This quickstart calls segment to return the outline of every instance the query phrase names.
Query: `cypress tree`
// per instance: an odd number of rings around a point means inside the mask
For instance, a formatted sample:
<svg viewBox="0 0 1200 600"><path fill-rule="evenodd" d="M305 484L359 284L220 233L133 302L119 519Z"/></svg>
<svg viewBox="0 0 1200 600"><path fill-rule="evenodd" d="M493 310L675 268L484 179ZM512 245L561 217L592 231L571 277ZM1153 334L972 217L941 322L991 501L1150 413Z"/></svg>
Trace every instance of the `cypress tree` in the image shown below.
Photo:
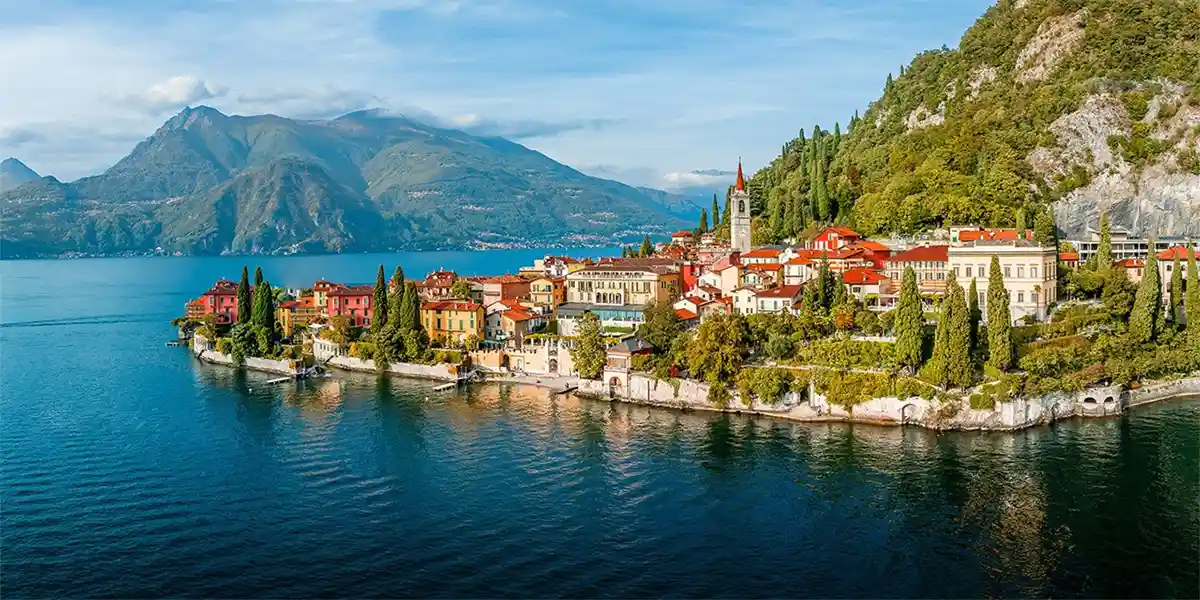
<svg viewBox="0 0 1200 600"><path fill-rule="evenodd" d="M968 309L969 345L972 353L978 348L981 313L979 305L976 278L973 277L969 288Z"/></svg>
<svg viewBox="0 0 1200 600"><path fill-rule="evenodd" d="M1112 266L1111 241L1111 237L1107 214L1103 212L1100 217L1100 239L1095 257L1096 261L1097 271L1102 272L1106 272Z"/></svg>
<svg viewBox="0 0 1200 600"><path fill-rule="evenodd" d="M1162 304L1161 291L1161 284L1157 266L1157 257L1153 250L1154 244L1153 238L1148 245L1151 249L1145 263L1144 274L1138 289L1129 322L1129 336L1134 343L1146 343L1154 341L1157 335L1157 327L1161 313Z"/></svg>
<svg viewBox="0 0 1200 600"><path fill-rule="evenodd" d="M971 329L969 309L962 287L958 284L951 271L949 288L950 292L948 307L949 316L948 323L948 343L946 370L947 382L951 385L959 387L967 387L972 384L973 374L971 359Z"/></svg>
<svg viewBox="0 0 1200 600"><path fill-rule="evenodd" d="M639 252L639 257L650 257L653 253L653 247L649 239L648 234L645 234Z"/></svg>
<svg viewBox="0 0 1200 600"><path fill-rule="evenodd" d="M257 287L262 284L264 280L261 267L260 266L256 268L254 279L254 286Z"/></svg>
<svg viewBox="0 0 1200 600"><path fill-rule="evenodd" d="M1015 228L1019 238L1024 238L1024 233L1027 229L1027 217L1025 208L1023 207L1018 208L1016 214L1016 223Z"/></svg>
<svg viewBox="0 0 1200 600"><path fill-rule="evenodd" d="M1048 246L1057 248L1057 230L1052 211L1048 208L1042 211L1039 211L1034 220L1034 241L1039 245L1044 246Z"/></svg>
<svg viewBox="0 0 1200 600"><path fill-rule="evenodd" d="M398 265L393 274L391 280L392 285L393 285L398 293L402 292L405 281L405 275L402 267Z"/></svg>
<svg viewBox="0 0 1200 600"><path fill-rule="evenodd" d="M793 204L785 195L779 197L778 202L782 207L782 233L781 238L791 238L796 232L794 225Z"/></svg>
<svg viewBox="0 0 1200 600"><path fill-rule="evenodd" d="M987 308L988 313L987 326L989 346L989 365L1001 371L1006 370L1012 365L1013 357L1013 347L1011 327L1010 299L1009 294L1005 286L998 257L993 255L990 268Z"/></svg>
<svg viewBox="0 0 1200 600"><path fill-rule="evenodd" d="M404 281L401 273L400 283L388 297L388 305L387 326L389 330L404 330L408 326L408 322L404 320L404 309L408 284Z"/></svg>
<svg viewBox="0 0 1200 600"><path fill-rule="evenodd" d="M1200 351L1200 275L1199 277L1195 250L1193 245L1189 240L1188 245L1188 268L1186 298L1186 323L1191 345L1194 350Z"/></svg>
<svg viewBox="0 0 1200 600"><path fill-rule="evenodd" d="M406 332L412 330L415 323L419 323L420 316L419 311L419 299L417 299L417 291L414 282L406 282L400 307L399 318L396 324L397 328Z"/></svg>
<svg viewBox="0 0 1200 600"><path fill-rule="evenodd" d="M1175 254L1172 267L1172 275L1170 284L1169 311L1170 320L1174 325L1178 325L1182 319L1182 312L1184 307L1183 284L1183 275L1181 269L1181 263L1177 254Z"/></svg>
<svg viewBox="0 0 1200 600"><path fill-rule="evenodd" d="M373 293L373 317L370 326L371 333L378 333L385 327L387 320L388 299L387 288L387 284L383 264L378 266L377 279Z"/></svg>
<svg viewBox="0 0 1200 600"><path fill-rule="evenodd" d="M830 308L833 295L833 278L827 260L822 260L818 272L818 304L822 310L827 310Z"/></svg>
<svg viewBox="0 0 1200 600"><path fill-rule="evenodd" d="M712 219L713 220L712 229L715 230L719 228L722 224L721 215L718 204L717 194L714 192L711 211Z"/></svg>
<svg viewBox="0 0 1200 600"><path fill-rule="evenodd" d="M941 300L938 313L938 320L935 330L933 352L929 362L925 365L923 373L933 382L939 385L948 385L948 369L950 346L950 327L951 313L950 290L948 286L946 292Z"/></svg>
<svg viewBox="0 0 1200 600"><path fill-rule="evenodd" d="M698 230L700 234L708 232L708 214L706 209L702 209Z"/></svg>
<svg viewBox="0 0 1200 600"><path fill-rule="evenodd" d="M252 317L252 324L263 328L273 335L275 330L274 305L274 301L273 290L268 282L264 281L255 286Z"/></svg>
<svg viewBox="0 0 1200 600"><path fill-rule="evenodd" d="M237 288L237 320L238 324L246 324L251 322L252 310L252 299L248 276L248 269L244 264L240 281Z"/></svg>
<svg viewBox="0 0 1200 600"><path fill-rule="evenodd" d="M834 276L833 291L833 295L831 301L831 311L849 302L845 286L840 280L839 276Z"/></svg>
<svg viewBox="0 0 1200 600"><path fill-rule="evenodd" d="M921 366L924 316L918 289L915 272L910 266L905 268L902 286L893 326L895 331L897 360L902 366L915 370Z"/></svg>
<svg viewBox="0 0 1200 600"><path fill-rule="evenodd" d="M818 280L813 279L805 283L803 288L802 309L811 319L815 319L817 308L820 303L818 289Z"/></svg>
<svg viewBox="0 0 1200 600"><path fill-rule="evenodd" d="M803 198L797 194L790 201L792 204L793 230L796 236L800 235L806 226L804 214L804 206Z"/></svg>
<svg viewBox="0 0 1200 600"><path fill-rule="evenodd" d="M722 215L722 222L726 225L731 225L731 197L732 185L727 190L724 208Z"/></svg>
<svg viewBox="0 0 1200 600"><path fill-rule="evenodd" d="M771 204L770 228L775 238L781 238L784 234L784 222L782 202L778 199Z"/></svg>

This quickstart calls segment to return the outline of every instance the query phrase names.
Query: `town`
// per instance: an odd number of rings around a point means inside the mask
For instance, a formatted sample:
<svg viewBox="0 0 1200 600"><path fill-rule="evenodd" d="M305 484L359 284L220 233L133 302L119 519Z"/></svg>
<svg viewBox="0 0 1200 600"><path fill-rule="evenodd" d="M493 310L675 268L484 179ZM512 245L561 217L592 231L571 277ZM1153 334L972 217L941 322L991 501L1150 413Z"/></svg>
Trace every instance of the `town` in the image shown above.
<svg viewBox="0 0 1200 600"><path fill-rule="evenodd" d="M667 241L623 250L622 257L594 259L547 255L515 273L467 277L442 269L410 281L399 266L388 280L381 264L375 284L353 285L321 280L304 290L272 291L259 272L254 283L221 280L191 303L180 323L206 350L232 356L287 358L305 364L376 370L389 363L448 364L452 374L479 373L494 377L579 378L599 381L611 396L631 396L635 376L703 381L707 400L724 408L735 387L744 404L778 404L789 392L818 391L848 407L879 395L909 394L937 399L955 389L971 392L969 406L983 409L1023 394L1085 390L1090 386L1138 387L1140 378L1195 371L1200 345L1194 242L1136 239L1102 220L1086 240L1059 240L1049 212L1038 213L1031 229L1021 213L1015 227L952 226L915 238L867 239L845 226L828 226L790 245L754 246L750 198L740 166L722 217L713 206L713 225L676 233ZM1125 345L1122 353L1101 349ZM239 322L258 327L238 331ZM240 309L252 303L253 316Z"/></svg>

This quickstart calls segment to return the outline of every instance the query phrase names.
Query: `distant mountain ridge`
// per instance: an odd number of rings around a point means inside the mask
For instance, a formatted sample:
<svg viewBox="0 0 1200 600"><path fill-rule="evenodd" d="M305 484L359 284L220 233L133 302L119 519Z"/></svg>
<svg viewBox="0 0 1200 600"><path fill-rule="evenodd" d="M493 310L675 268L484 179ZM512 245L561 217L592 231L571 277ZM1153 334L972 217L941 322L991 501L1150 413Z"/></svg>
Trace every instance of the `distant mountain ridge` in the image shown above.
<svg viewBox="0 0 1200 600"><path fill-rule="evenodd" d="M14 158L8 158L0 162L0 194L30 182L35 181L41 177L38 174L20 161Z"/></svg>
<svg viewBox="0 0 1200 600"><path fill-rule="evenodd" d="M23 175L13 188L0 193L0 254L7 258L68 253L113 254L161 251L194 254L345 252L600 244L664 233L692 222L692 215L659 196L613 181L588 176L521 145L502 138L479 137L373 111L362 111L323 121L301 121L271 115L231 116L203 106L181 110L106 172L67 183Z"/></svg>

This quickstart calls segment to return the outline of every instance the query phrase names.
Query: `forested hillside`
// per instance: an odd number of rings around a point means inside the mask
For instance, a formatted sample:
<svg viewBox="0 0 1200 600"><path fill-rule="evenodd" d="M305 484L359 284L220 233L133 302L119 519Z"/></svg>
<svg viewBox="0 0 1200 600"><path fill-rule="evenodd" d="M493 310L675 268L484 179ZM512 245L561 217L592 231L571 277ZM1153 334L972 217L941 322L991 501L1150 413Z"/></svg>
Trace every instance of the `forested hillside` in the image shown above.
<svg viewBox="0 0 1200 600"><path fill-rule="evenodd" d="M1060 228L1073 235L1095 225L1102 210L1111 213L1114 223L1145 233L1200 234L1200 4L1194 0L1000 0L965 33L957 49L943 48L922 53L885 81L882 97L849 119L847 132L838 125L799 133L768 166L755 173L748 183L764 243L795 234L816 222L842 222L868 234L911 233L946 224L1014 225L1020 208L1032 216L1052 205Z"/></svg>

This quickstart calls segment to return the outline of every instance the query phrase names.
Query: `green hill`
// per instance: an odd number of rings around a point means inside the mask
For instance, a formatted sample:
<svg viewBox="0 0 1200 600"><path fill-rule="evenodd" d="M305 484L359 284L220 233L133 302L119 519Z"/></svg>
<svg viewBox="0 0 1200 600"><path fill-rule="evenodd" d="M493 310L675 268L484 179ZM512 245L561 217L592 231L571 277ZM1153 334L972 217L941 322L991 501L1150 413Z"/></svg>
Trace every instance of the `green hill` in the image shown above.
<svg viewBox="0 0 1200 600"><path fill-rule="evenodd" d="M1080 234L1107 210L1115 223L1143 233L1200 235L1200 3L1195 0L1000 0L965 33L957 49L930 50L916 57L893 79L889 74L881 97L849 122L848 131L817 128L784 144L780 155L748 181L765 241L791 235L818 222L843 222L869 234L910 233L948 224L1014 225L1019 208L1031 216L1052 205L1059 227L1069 234Z"/></svg>
<svg viewBox="0 0 1200 600"><path fill-rule="evenodd" d="M66 184L50 178L19 186L0 195L0 211L5 257L74 253L109 254L162 250L192 254L328 252L439 249L548 245L594 245L664 233L693 222L693 215L683 215L656 196L616 182L587 176L523 146L504 139L479 137L365 110L328 121L301 121L272 116L229 116L207 106L182 110L106 172Z"/></svg>

